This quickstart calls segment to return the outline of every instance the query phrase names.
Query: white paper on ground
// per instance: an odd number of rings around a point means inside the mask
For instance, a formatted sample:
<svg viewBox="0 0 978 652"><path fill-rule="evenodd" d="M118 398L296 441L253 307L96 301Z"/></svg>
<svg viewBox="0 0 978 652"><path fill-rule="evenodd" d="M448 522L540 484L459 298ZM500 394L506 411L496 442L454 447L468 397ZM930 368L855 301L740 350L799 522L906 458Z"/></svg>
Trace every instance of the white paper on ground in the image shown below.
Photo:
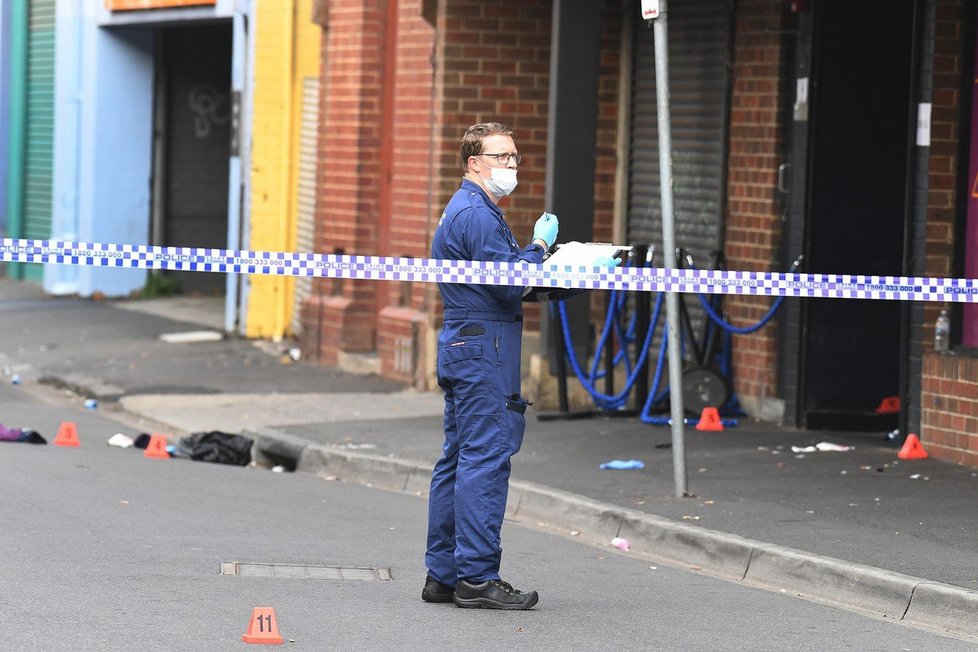
<svg viewBox="0 0 978 652"><path fill-rule="evenodd" d="M816 448L820 451L825 452L845 452L853 449L855 447L849 446L836 444L829 442L821 442L816 444Z"/></svg>
<svg viewBox="0 0 978 652"><path fill-rule="evenodd" d="M836 444L829 442L821 442L815 445L803 447L799 446L792 446L791 449L793 453L809 453L818 451L821 452L844 452L852 450L855 447Z"/></svg>
<svg viewBox="0 0 978 652"><path fill-rule="evenodd" d="M133 439L121 433L116 433L107 441L107 445L125 448L135 445Z"/></svg>

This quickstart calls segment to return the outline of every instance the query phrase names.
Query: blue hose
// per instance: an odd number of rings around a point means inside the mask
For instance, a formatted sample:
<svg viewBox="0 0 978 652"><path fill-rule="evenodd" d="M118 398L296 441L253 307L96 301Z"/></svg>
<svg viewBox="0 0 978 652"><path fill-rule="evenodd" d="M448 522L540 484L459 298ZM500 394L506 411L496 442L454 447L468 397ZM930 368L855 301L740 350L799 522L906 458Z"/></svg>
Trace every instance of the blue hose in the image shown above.
<svg viewBox="0 0 978 652"><path fill-rule="evenodd" d="M625 291L614 290L609 301L609 308L588 376L584 375L571 342L569 326L564 301L556 302L561 321L566 354L579 381L594 400L596 405L604 409L619 409L627 404L628 396L646 359L661 310L663 294L657 294L654 312L637 361L633 365L627 354L627 345L637 340L635 336L636 314L632 315L628 328L623 331L620 317L625 301ZM747 334L755 332L767 325L783 302L784 296L779 296L765 315L755 324L743 327L734 326L715 312L703 294L697 295L708 317L724 330L724 349L728 349L728 355L718 356L721 373L728 379L732 371L729 354L730 334ZM624 357L627 377L624 388L618 394L610 395L598 391L594 385L597 380L605 376L605 372L598 368L602 353L609 340L612 328L622 346L614 356L612 365L616 367ZM664 330L651 389L640 414L640 419L646 423L654 423L649 413L652 406L658 403L668 395L668 388L657 394L666 355L667 343L667 334ZM684 356L686 344L684 334L680 332L680 340ZM555 308L552 303L550 307L552 316ZM736 403L736 399L732 396L731 403Z"/></svg>
<svg viewBox="0 0 978 652"><path fill-rule="evenodd" d="M757 323L750 326L742 327L736 327L726 321L712 309L704 295L698 293L698 297L705 311L712 321L728 332L738 334L749 334L761 329L769 322L776 312L785 298L783 295L778 297L773 303L771 307L765 315Z"/></svg>
<svg viewBox="0 0 978 652"><path fill-rule="evenodd" d="M616 395L607 395L597 390L590 379L585 377L582 371L570 338L570 330L563 301L557 302L557 310L561 320L566 354L579 381L592 397L597 405L605 409L619 409L627 403L628 396L636 380L646 358L661 309L664 296L660 293L657 297L653 314L639 357L625 383L625 387Z"/></svg>
<svg viewBox="0 0 978 652"><path fill-rule="evenodd" d="M661 380L664 363L666 356L668 333L667 329L664 329L655 371L651 387L640 414L640 420L645 423L652 423L652 419L649 413L652 406L660 401L668 392L668 390L663 391L660 395L656 395Z"/></svg>
<svg viewBox="0 0 978 652"><path fill-rule="evenodd" d="M622 347L615 353L612 362L612 367L616 367L624 358L626 375L632 372L632 363L627 354L627 346L634 341L634 331L636 320L635 314L632 315L628 329L623 331L620 317L624 303L625 291L612 290L611 299L609 303L609 309L604 328L597 344L590 371L589 379L592 384L597 380L605 376L606 372L597 368L608 339L608 331L610 323Z"/></svg>

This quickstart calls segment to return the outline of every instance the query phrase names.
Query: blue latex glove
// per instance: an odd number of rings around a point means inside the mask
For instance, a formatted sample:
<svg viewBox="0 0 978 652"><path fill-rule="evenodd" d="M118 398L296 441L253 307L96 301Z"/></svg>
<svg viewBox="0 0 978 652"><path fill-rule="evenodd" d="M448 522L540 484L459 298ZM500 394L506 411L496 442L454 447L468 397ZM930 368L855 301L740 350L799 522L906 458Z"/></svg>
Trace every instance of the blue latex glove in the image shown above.
<svg viewBox="0 0 978 652"><path fill-rule="evenodd" d="M558 231L558 220L556 215L544 212L537 221L534 228L533 235L534 240L538 239L543 240L546 244L548 249L554 245Z"/></svg>
<svg viewBox="0 0 978 652"><path fill-rule="evenodd" d="M600 464L600 469L626 470L637 469L643 469L645 466L642 461L633 459L631 460L619 460L615 459L605 463Z"/></svg>
<svg viewBox="0 0 978 652"><path fill-rule="evenodd" d="M599 256L592 263L592 267L598 267L607 268L609 271L622 264L622 260L621 259L605 256Z"/></svg>

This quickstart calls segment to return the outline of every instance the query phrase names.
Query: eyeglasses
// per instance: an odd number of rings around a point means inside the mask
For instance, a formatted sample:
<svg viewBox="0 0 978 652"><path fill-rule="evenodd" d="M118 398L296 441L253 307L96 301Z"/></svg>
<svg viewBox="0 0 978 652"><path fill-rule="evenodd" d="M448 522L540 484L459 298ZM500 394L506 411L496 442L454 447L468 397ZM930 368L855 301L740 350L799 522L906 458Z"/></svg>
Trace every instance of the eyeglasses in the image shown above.
<svg viewBox="0 0 978 652"><path fill-rule="evenodd" d="M502 153L482 153L481 156L486 156L494 158L499 164L505 166L509 163L513 158L518 166L522 162L522 156L518 153L514 153L504 152Z"/></svg>

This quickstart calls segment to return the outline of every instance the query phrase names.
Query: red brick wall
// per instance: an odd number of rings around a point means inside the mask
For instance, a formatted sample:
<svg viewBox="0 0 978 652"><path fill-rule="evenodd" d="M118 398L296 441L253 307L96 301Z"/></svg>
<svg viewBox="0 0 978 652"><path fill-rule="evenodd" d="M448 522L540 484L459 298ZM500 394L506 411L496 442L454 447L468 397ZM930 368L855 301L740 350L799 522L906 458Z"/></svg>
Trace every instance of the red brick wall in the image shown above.
<svg viewBox="0 0 978 652"><path fill-rule="evenodd" d="M925 260L925 275L935 277L948 277L954 275L955 223L965 217L958 208L961 182L957 174L960 143L969 132L969 126L963 123L961 89L973 44L964 42L965 22L968 15L962 0L940 0L937 5L934 50L933 99ZM926 450L933 456L972 466L978 466L978 359L968 355L941 355L930 352L924 355L921 398L921 440ZM929 303L925 305L926 349L932 349L934 323L942 304Z"/></svg>
<svg viewBox="0 0 978 652"><path fill-rule="evenodd" d="M780 62L784 55L778 30L784 19L784 2L773 0L743 0L737 4L728 168L728 212L726 220L725 255L729 269L756 271L770 271L777 265L781 229L781 211L776 199L776 171L782 160L782 143L779 115ZM733 363L736 392L745 400L776 396L777 328L773 323L757 333L733 337ZM727 295L724 305L734 324L741 325L757 322L770 307L771 299Z"/></svg>
<svg viewBox="0 0 978 652"><path fill-rule="evenodd" d="M433 184L431 158L435 145L431 138L433 70L431 60L434 41L434 28L424 20L421 14L421 0L400 0L397 34L396 61L394 75L393 137L391 142L383 144L393 153L392 170L393 199L390 231L381 236L388 241L387 248L392 256L426 256L429 231L434 223L432 213L441 210L429 204L429 187L437 188L437 183Z"/></svg>
<svg viewBox="0 0 978 652"><path fill-rule="evenodd" d="M618 129L628 129L628 124L619 124L618 116L621 69L622 27L623 22L622 3L615 0L605 0L602 15L598 92L598 112L596 142L596 169L594 207L595 216L593 239L599 242L612 242L614 233L616 179ZM605 300L594 300L591 304L600 304L603 308ZM603 311L599 318L604 317Z"/></svg>
<svg viewBox="0 0 978 652"><path fill-rule="evenodd" d="M317 196L315 242L316 251L330 253L342 250L348 253L376 254L380 188L377 182L380 170L385 22L386 1L382 0L331 0L326 7L327 28L324 32L321 77L322 96L317 175ZM315 357L329 363L335 362L339 351L361 352L375 350L375 283L334 280L318 280L302 309L304 348L320 342L320 350L312 352Z"/></svg>
<svg viewBox="0 0 978 652"><path fill-rule="evenodd" d="M434 78L432 59L436 28L423 19L420 0L400 0L398 4L396 54L391 74L393 87L393 135L383 146L392 152L390 173L392 192L389 228L382 236L387 256L425 257L429 255L431 236L441 209L437 195L439 173L432 160L440 145L430 125L438 119L437 103L432 101ZM432 283L384 282L380 285L377 343L382 375L407 382L414 381L419 356L426 355L421 336L437 290Z"/></svg>
<svg viewBox="0 0 978 652"><path fill-rule="evenodd" d="M961 132L961 92L963 69L967 67L963 55L962 32L964 13L963 0L943 0L938 3L935 29L932 118L926 239L925 275L931 277L949 277L953 274L954 234L957 216L958 160ZM925 308L928 347L932 347L934 323L942 305L928 302Z"/></svg>
<svg viewBox="0 0 978 652"><path fill-rule="evenodd" d="M921 401L922 413L921 430L921 441L929 454L951 461L978 467L978 358L930 353L924 356Z"/></svg>
<svg viewBox="0 0 978 652"><path fill-rule="evenodd" d="M543 206L546 160L550 51L551 1L447 0L440 2L436 29L422 18L422 0L398 0L395 66L389 74L393 84L393 138L383 140L383 74L386 1L358 3L347 0L333 0L317 14L327 18L323 55L323 112L317 212L317 250L427 257L432 234L442 209L462 179L457 146L466 126L491 119L512 125L523 160L518 191L502 204L518 241L526 243ZM411 355L421 364L435 353L425 348L426 331L438 326L441 304L434 284L320 281L303 307L304 349L319 347L319 360L335 363L338 350L370 350L375 343L384 376L419 381L418 374L404 369L405 346L414 346ZM614 211L621 8L618 0L606 0L603 25L595 197L595 239L611 240ZM383 148L390 148L391 214L388 227L378 234L383 206ZM527 306L525 328L530 331L539 329L538 307ZM437 67L431 64L433 46Z"/></svg>
<svg viewBox="0 0 978 652"><path fill-rule="evenodd" d="M428 256L433 231L443 208L462 180L457 148L464 129L473 123L494 120L508 124L516 130L516 143L524 157L519 190L502 204L510 224L519 240L526 240L543 205L549 60L550 2L545 0L521 3L450 0L441 4L436 18L438 33L421 18L421 0L402 0L399 8L395 87L395 108L392 179L394 193L388 250L391 255ZM417 376L403 368L404 349L409 339L420 349L412 352L418 359L435 354L424 347L424 329L436 327L440 305L436 286L420 283L384 291L377 344L383 375L408 380ZM438 68L432 71L431 60L433 43ZM433 72L435 105L431 105ZM528 318L528 329L537 325Z"/></svg>
<svg viewBox="0 0 978 652"><path fill-rule="evenodd" d="M420 1L402 2L398 30L396 117L398 141L395 145L394 185L396 189L391 254L425 256L441 210L462 179L457 145L465 128L473 123L497 119L515 128L517 146L524 155L518 191L502 205L519 242L526 242L543 207L549 79L551 3L547 0L521 3L451 0L437 18L441 36L435 53L439 64L435 83L434 134L429 133L432 29L420 19ZM595 237L610 240L614 215L618 77L621 18L620 2L608 0L603 23L597 162L595 220ZM402 348L413 332L417 343L425 340L416 336L419 321L436 327L440 307L436 287L418 283L414 288L392 292L389 309L381 311L378 345L384 375L408 379L398 370L396 343ZM525 327L529 332L539 328L539 307L527 305ZM423 350L417 356L433 356L435 352ZM434 180L429 197L428 180Z"/></svg>
<svg viewBox="0 0 978 652"><path fill-rule="evenodd" d="M448 0L439 20L443 35L438 54L442 67L438 82L439 107L441 119L438 129L443 145L437 158L441 173L439 211L458 187L462 176L457 146L466 127L479 122L499 121L515 129L515 142L523 157L519 172L519 189L500 204L520 245L529 242L533 224L543 210L546 158L551 18L551 0L528 0L517 2L502 0ZM539 314L534 306L526 311L525 327L529 330L539 329Z"/></svg>

